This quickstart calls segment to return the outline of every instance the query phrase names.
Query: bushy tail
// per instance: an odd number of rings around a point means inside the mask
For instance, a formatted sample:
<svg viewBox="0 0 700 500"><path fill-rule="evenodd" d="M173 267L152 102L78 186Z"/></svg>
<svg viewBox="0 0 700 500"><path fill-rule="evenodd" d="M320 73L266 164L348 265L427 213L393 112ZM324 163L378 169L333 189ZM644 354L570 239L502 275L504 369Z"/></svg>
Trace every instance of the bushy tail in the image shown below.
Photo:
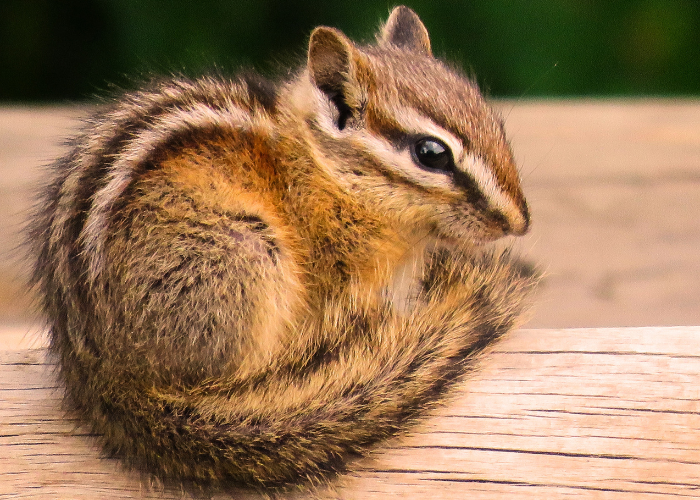
<svg viewBox="0 0 700 500"><path fill-rule="evenodd" d="M201 483L233 482L254 485L280 485L319 478L342 470L345 457L364 451L368 445L396 433L435 402L445 389L471 370L479 353L517 324L536 282L532 272L507 255L490 253L457 259L447 253L435 255L425 275L422 299L426 305L405 318L398 317L386 306L371 311L351 309L347 304L331 304L319 329L333 334L315 338L336 338L291 353L264 371L243 379L210 380L194 388L162 387L139 387L135 379L101 384L99 371L86 370L78 377L68 374L67 381L81 384L75 391L93 390L92 406L82 408L104 439L108 449L125 458L131 465L151 471L162 477L186 478ZM88 384L80 378L87 375L92 379Z"/></svg>

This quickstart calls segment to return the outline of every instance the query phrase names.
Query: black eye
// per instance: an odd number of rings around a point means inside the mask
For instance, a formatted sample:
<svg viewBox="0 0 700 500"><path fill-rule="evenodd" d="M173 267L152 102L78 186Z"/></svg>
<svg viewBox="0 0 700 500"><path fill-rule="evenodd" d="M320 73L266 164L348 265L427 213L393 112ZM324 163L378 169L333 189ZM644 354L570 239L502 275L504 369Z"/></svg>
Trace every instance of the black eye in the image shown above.
<svg viewBox="0 0 700 500"><path fill-rule="evenodd" d="M453 171L454 165L451 151L443 142L435 138L429 137L419 139L414 146L414 150L415 160L422 166L432 169L447 171Z"/></svg>

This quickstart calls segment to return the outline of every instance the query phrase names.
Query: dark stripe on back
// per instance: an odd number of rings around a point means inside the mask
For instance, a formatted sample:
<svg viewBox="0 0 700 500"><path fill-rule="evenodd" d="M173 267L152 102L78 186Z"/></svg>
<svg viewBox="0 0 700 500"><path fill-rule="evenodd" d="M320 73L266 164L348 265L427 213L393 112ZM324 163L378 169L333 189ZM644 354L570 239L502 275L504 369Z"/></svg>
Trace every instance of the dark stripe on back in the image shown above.
<svg viewBox="0 0 700 500"><path fill-rule="evenodd" d="M77 150L84 153L93 145L92 141L103 142L93 162L85 168L78 182L74 207L68 229L71 238L77 239L82 231L95 194L107 185L106 177L112 164L135 137L155 124L157 120L178 108L185 108L198 102L216 111L228 107L231 97L239 96L252 98L249 105L241 98L240 108L255 108L257 103L267 110L274 108L276 97L272 85L251 72L240 81L210 80L157 82L151 89L126 96L126 105L118 104L97 114L91 121L94 127L112 122L114 113L122 106L131 108L127 117L113 123L111 138L92 137L88 128ZM152 168L162 156L163 152L174 146L195 143L198 135L202 133L211 134L213 126L205 129L185 130L168 137L168 141L158 145L131 175L135 177ZM175 97L165 97L164 91L178 89L180 94ZM74 164L77 157L75 153L63 163L69 165Z"/></svg>

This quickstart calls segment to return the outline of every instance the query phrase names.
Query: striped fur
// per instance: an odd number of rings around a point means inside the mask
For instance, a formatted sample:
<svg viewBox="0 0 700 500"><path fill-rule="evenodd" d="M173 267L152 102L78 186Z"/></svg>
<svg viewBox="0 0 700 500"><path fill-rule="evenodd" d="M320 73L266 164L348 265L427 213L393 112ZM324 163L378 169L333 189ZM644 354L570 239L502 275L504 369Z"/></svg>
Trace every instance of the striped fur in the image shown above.
<svg viewBox="0 0 700 500"><path fill-rule="evenodd" d="M128 464L165 478L221 486L230 483L266 486L317 480L344 469L344 459L397 432L437 401L444 390L471 370L479 353L516 325L536 280L515 258L477 248L477 243L527 231L529 215L502 124L470 81L432 56L427 31L412 10L398 6L372 46L360 47L332 28L318 28L311 36L308 65L278 87L252 74L236 78L166 79L110 104L89 119L68 155L54 165L55 174L34 220L31 234L37 282L69 404L102 438L105 448ZM449 172L422 168L410 151L417 138L434 137L450 148L456 169Z"/></svg>

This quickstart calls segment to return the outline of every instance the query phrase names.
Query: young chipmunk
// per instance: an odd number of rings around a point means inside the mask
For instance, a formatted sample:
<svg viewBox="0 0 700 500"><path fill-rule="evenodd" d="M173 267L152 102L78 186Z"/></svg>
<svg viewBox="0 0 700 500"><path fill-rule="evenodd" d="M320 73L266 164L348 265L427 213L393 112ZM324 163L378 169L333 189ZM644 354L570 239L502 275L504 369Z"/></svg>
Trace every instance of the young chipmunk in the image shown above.
<svg viewBox="0 0 700 500"><path fill-rule="evenodd" d="M486 105L474 83L432 56L427 30L412 9L396 7L377 36L377 45L357 46L336 29L319 26L310 36L307 64L290 81L275 86L260 77L173 79L127 95L90 119L68 155L55 164L55 174L36 216L30 236L35 254L35 276L69 404L100 438L106 450L132 466L164 478L211 484L279 485L318 479L343 470L344 459L399 431L437 401L447 388L471 370L480 351L515 326L537 279L506 252L485 251L479 244L528 231L529 213L500 117Z"/></svg>

